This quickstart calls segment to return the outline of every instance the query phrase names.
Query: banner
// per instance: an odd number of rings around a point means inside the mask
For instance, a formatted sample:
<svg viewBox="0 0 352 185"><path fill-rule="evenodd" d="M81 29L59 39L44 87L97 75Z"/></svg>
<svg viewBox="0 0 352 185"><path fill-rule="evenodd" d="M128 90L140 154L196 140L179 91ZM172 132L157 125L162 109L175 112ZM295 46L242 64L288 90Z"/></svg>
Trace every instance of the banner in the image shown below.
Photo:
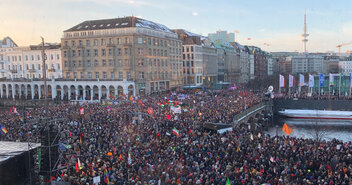
<svg viewBox="0 0 352 185"><path fill-rule="evenodd" d="M329 76L329 84L330 86L334 86L334 78L333 74L330 73Z"/></svg>
<svg viewBox="0 0 352 185"><path fill-rule="evenodd" d="M324 74L320 74L320 79L319 77L320 83L320 87L324 87L324 80L325 82Z"/></svg>
<svg viewBox="0 0 352 185"><path fill-rule="evenodd" d="M300 82L299 85L300 87L305 86L305 84L304 80L305 82L304 75L300 74L299 77Z"/></svg>
<svg viewBox="0 0 352 185"><path fill-rule="evenodd" d="M279 81L279 87L285 87L285 80L283 75L280 75L279 78L280 83Z"/></svg>
<svg viewBox="0 0 352 185"><path fill-rule="evenodd" d="M180 106L176 107L175 106L171 106L170 109L172 112L176 114L177 113L181 113L181 107Z"/></svg>
<svg viewBox="0 0 352 185"><path fill-rule="evenodd" d="M313 75L309 75L309 87L314 87L314 76Z"/></svg>
<svg viewBox="0 0 352 185"><path fill-rule="evenodd" d="M289 75L289 87L294 87L295 81L294 76L293 75Z"/></svg>
<svg viewBox="0 0 352 185"><path fill-rule="evenodd" d="M350 89L352 86L352 74L350 74Z"/></svg>

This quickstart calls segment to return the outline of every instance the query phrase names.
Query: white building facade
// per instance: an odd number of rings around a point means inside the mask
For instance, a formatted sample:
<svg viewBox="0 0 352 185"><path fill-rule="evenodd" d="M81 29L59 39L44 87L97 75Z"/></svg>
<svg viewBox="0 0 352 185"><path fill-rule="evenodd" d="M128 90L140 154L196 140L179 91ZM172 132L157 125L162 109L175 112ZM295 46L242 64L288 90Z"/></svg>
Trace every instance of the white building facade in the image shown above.
<svg viewBox="0 0 352 185"><path fill-rule="evenodd" d="M56 79L52 79L47 81L47 86L48 98L52 99L63 100L95 100L110 99L117 96L125 96L127 97L136 95L135 90L135 83L128 81L116 81L82 80L72 80ZM0 94L1 98L6 99L43 99L44 93L44 81L40 79L11 79L13 80L5 79L0 79Z"/></svg>
<svg viewBox="0 0 352 185"><path fill-rule="evenodd" d="M38 78L42 78L43 70L42 51L39 46L31 46L27 47L22 47L0 48L0 78L14 79L19 78L33 79ZM47 74L47 78L50 79L62 78L61 53L60 47L57 45L53 46L46 46L45 52L46 58Z"/></svg>
<svg viewBox="0 0 352 185"><path fill-rule="evenodd" d="M292 61L292 72L293 74L304 73L323 73L323 56L319 55L309 54L305 54L301 55L293 56Z"/></svg>

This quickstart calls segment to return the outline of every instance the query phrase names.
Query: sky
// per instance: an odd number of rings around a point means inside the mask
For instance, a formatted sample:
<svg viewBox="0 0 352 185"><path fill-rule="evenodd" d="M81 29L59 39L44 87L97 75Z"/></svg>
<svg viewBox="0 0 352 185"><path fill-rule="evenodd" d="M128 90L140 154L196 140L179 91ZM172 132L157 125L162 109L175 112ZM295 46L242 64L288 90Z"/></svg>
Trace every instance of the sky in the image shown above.
<svg viewBox="0 0 352 185"><path fill-rule="evenodd" d="M302 36L303 30L304 12L307 12L307 29L309 34L307 48L309 52L315 52L338 51L336 47L339 44L352 42L352 0L346 0L265 0L179 0L175 1L167 0L0 0L0 39L9 35L19 46L41 43L41 35L49 42L59 42L64 30L68 29L84 21L128 16L132 15L163 24L172 29L185 29L206 36L219 30L226 30L230 32L239 31L235 38L241 44L258 46L267 51L303 51ZM342 47L341 52L352 50L352 44ZM263 45L268 42L269 46Z"/></svg>

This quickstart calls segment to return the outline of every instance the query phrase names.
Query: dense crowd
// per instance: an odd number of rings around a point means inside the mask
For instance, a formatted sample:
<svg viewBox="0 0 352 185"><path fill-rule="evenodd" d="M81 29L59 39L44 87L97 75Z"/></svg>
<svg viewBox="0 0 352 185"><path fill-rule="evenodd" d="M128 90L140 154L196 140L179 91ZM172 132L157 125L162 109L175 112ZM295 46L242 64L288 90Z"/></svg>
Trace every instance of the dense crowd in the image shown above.
<svg viewBox="0 0 352 185"><path fill-rule="evenodd" d="M352 170L352 144L335 140L326 142L317 142L310 139L305 139L286 137L271 137L258 130L243 128L222 134L205 130L202 126L206 122L221 123L230 123L235 115L247 108L262 101L263 93L255 93L243 90L225 90L216 92L182 93L159 94L135 98L120 97L110 102L78 105L66 104L49 107L48 115L53 118L64 118L56 122L60 130L60 142L65 144L62 150L67 162L60 163L60 167L68 167L59 171L55 178L75 184L92 184L93 177L100 176L102 184L168 184L172 185L185 184L189 185L200 184L226 184L228 178L231 184L345 184L351 184ZM24 111L25 123L18 120L18 115L7 113L0 114L1 120L6 120L3 124L9 132L0 136L1 140L24 141L40 142L37 124L33 124L35 119L46 114L42 108ZM181 106L181 113L174 113L169 109L173 106ZM80 108L84 108L84 116L79 116ZM78 158L81 164L77 169ZM142 120L137 119L140 112Z"/></svg>

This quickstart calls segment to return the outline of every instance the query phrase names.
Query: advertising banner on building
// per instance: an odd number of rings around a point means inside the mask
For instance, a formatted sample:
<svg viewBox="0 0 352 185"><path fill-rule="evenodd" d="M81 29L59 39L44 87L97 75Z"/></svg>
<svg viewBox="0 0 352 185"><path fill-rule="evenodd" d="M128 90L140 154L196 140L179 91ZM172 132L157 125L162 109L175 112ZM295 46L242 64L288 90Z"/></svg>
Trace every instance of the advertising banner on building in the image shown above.
<svg viewBox="0 0 352 185"><path fill-rule="evenodd" d="M279 78L280 83L279 81L279 87L285 87L285 80L283 75L280 75L280 80Z"/></svg>
<svg viewBox="0 0 352 185"><path fill-rule="evenodd" d="M320 83L320 87L324 87L324 82L325 78L324 80L324 74L320 74L320 79L319 77Z"/></svg>
<svg viewBox="0 0 352 185"><path fill-rule="evenodd" d="M314 76L313 75L309 75L309 85L308 83L309 87L314 87Z"/></svg>
<svg viewBox="0 0 352 185"><path fill-rule="evenodd" d="M289 87L294 87L295 81L294 76L293 75L289 75Z"/></svg>

